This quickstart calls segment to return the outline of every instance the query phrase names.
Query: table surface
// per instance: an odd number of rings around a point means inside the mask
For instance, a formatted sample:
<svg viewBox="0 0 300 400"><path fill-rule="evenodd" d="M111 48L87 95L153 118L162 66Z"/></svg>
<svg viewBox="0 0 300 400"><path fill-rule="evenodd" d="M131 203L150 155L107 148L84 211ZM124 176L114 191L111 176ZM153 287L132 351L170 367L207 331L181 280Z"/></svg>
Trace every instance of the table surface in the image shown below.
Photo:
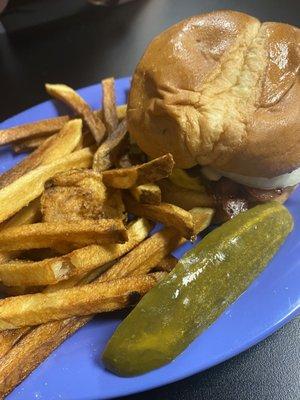
<svg viewBox="0 0 300 400"><path fill-rule="evenodd" d="M0 121L48 98L43 88L44 82L61 82L77 88L89 85L109 76L121 77L131 75L138 60L150 39L165 28L185 17L214 9L227 8L247 12L263 20L274 20L295 24L299 23L300 2L293 0L278 1L272 0L139 0L114 8L95 7L87 4L83 1L62 1L45 2L33 0L31 5L18 8L2 16L3 27L12 32L7 35L0 35L0 86L1 92ZM300 318L293 321L264 341L245 352L209 370L179 382L141 394L128 397L125 399L144 400L157 398L167 400L179 399L184 400L200 399L223 400L295 400L300 398L300 376L299 372L300 356L299 336ZM38 19L30 24L36 15L34 10L40 7L39 15L43 15L43 24L38 24ZM27 29L15 29L23 24Z"/></svg>

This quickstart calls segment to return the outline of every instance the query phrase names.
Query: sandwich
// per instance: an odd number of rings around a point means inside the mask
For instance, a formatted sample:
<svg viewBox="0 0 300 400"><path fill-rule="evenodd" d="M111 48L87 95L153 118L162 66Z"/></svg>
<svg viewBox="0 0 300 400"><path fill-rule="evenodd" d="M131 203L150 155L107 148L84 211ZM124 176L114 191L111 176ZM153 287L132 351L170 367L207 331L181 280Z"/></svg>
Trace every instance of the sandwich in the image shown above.
<svg viewBox="0 0 300 400"><path fill-rule="evenodd" d="M129 132L140 148L151 158L171 153L178 168L193 176L200 176L224 208L224 200L240 201L238 207L234 202L233 209L240 211L258 203L273 200L284 202L300 182L300 81L299 76L300 54L300 31L297 27L277 22L262 22L251 16L238 12L223 10L191 17L176 24L160 34L149 44L134 73L129 98L127 115Z"/></svg>

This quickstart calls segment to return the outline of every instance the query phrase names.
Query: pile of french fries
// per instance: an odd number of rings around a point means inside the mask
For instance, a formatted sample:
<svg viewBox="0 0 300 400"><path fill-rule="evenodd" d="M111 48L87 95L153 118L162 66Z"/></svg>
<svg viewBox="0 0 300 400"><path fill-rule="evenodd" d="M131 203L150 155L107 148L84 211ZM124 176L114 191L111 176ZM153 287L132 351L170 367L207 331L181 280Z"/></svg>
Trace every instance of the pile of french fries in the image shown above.
<svg viewBox="0 0 300 400"><path fill-rule="evenodd" d="M191 240L210 224L213 214L213 199L206 193L176 186L169 178L174 174L174 163L171 153L149 161L128 136L126 118L126 106L116 106L113 77L102 81L103 94L102 109L94 111L75 91L62 84L46 84L46 90L52 97L65 103L72 111L70 115L47 119L0 131L0 145L10 144L15 151L32 151L25 159L0 177L0 285L5 297L0 302L0 398L4 397L62 342L97 314L132 306L176 265L176 259L170 254L186 241ZM150 236L155 221L165 225L161 230Z"/></svg>

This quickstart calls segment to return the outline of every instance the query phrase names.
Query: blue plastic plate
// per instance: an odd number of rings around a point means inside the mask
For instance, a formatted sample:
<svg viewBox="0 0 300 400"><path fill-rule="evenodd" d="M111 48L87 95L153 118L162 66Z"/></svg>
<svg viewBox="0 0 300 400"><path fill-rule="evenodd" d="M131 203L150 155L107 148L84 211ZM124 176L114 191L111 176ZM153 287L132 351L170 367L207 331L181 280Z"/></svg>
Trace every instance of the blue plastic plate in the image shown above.
<svg viewBox="0 0 300 400"><path fill-rule="evenodd" d="M104 369L100 356L108 340L120 322L122 314L113 314L100 316L76 333L63 344L22 383L7 399L12 400L36 399L53 400L98 400L122 396L146 390L179 380L206 369L223 361L243 351L268 336L299 313L300 307L300 192L298 189L286 203L295 218L295 228L293 232L265 270L251 286L208 330L195 340L185 352L169 365L142 376L133 378L122 378L115 376ZM52 102L48 101L19 114L1 124L1 129L19 124L57 115L57 109ZM100 91L99 84L78 90L93 108L98 108L100 104ZM0 149L0 172L6 171L22 157L12 155L9 149ZM130 82L128 78L117 80L117 99L119 104L124 103ZM176 255L184 253L185 247Z"/></svg>

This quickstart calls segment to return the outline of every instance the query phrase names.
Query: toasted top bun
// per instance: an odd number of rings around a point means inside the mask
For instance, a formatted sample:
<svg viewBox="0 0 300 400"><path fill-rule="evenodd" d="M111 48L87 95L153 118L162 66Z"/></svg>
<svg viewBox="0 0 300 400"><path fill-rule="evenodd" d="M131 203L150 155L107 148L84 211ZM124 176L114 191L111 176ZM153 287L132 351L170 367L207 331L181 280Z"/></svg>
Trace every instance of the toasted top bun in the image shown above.
<svg viewBox="0 0 300 400"><path fill-rule="evenodd" d="M286 24L267 22L263 23L247 14L230 11L218 11L193 17L178 23L156 37L147 48L134 73L128 106L128 117L129 131L142 149L153 158L171 151L178 167L189 168L197 164L210 166L225 171L250 176L274 177L291 171L300 166L300 81L299 77L300 49L300 29Z"/></svg>

